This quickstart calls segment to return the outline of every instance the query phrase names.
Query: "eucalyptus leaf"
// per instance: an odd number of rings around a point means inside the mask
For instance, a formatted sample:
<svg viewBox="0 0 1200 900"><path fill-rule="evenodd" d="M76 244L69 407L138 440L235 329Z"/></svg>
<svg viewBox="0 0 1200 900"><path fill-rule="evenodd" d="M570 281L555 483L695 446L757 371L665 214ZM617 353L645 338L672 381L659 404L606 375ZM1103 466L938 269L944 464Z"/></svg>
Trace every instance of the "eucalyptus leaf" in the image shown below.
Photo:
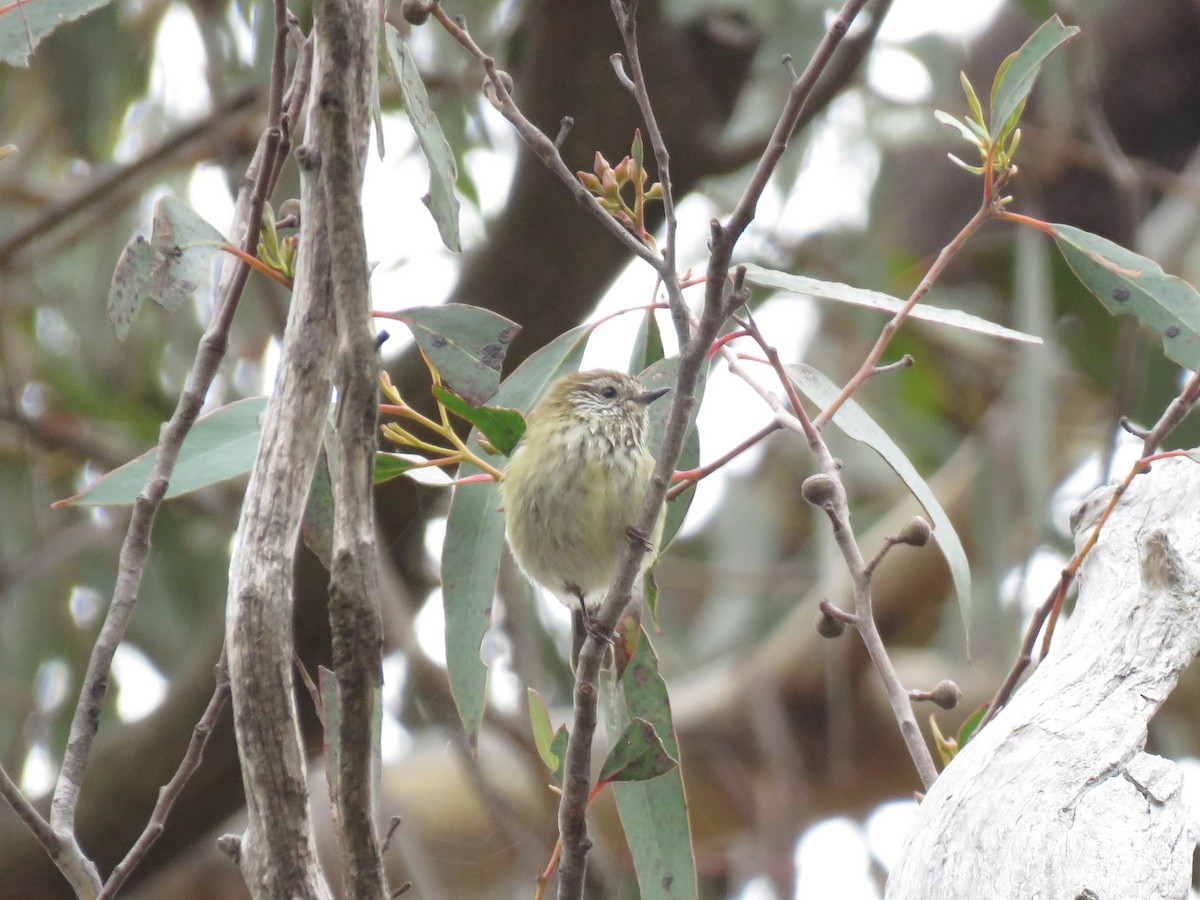
<svg viewBox="0 0 1200 900"><path fill-rule="evenodd" d="M1158 334L1167 357L1188 369L1200 369L1200 293L1187 282L1165 273L1157 263L1104 238L1071 226L1055 224L1049 226L1064 258L1084 286L1114 315L1130 314Z"/></svg>
<svg viewBox="0 0 1200 900"><path fill-rule="evenodd" d="M236 401L198 418L182 444L165 498L169 499L249 472L256 455L259 438L259 419L269 400L265 396ZM133 504L152 471L157 451L156 447L120 467L107 473L78 495L59 501L54 505L105 506Z"/></svg>
<svg viewBox="0 0 1200 900"><path fill-rule="evenodd" d="M495 394L499 384L501 367L512 339L521 328L503 316L482 308L460 304L444 304L439 306L417 307L398 311L388 315L408 325L420 349L439 374L446 386L473 406L481 406Z"/></svg>
<svg viewBox="0 0 1200 900"><path fill-rule="evenodd" d="M904 305L904 301L896 297L880 292L767 269L751 264L746 264L746 280L754 284L819 298L828 299L894 314ZM1042 338L1001 326L959 310L934 307L920 302L908 314L909 318L975 332L1006 340L1041 345Z"/></svg>
<svg viewBox="0 0 1200 900"><path fill-rule="evenodd" d="M476 427L499 452L506 456L510 455L524 432L526 425L525 419L517 410L492 406L473 407L459 396L439 386L434 388L434 393L448 410Z"/></svg>
<svg viewBox="0 0 1200 900"><path fill-rule="evenodd" d="M92 11L108 4L111 0L39 0L32 2L8 2L0 6L0 62L13 66L27 66L37 45L60 26L78 19Z"/></svg>
<svg viewBox="0 0 1200 900"><path fill-rule="evenodd" d="M652 724L640 718L634 718L612 745L597 777L597 783L614 782L632 782L647 781L667 773L678 767L678 762L667 753Z"/></svg>
<svg viewBox="0 0 1200 900"><path fill-rule="evenodd" d="M1042 24L1032 36L1013 54L1006 59L998 71L992 92L989 131L993 140L998 140L1015 127L1018 112L1031 91L1043 64L1053 51L1063 43L1079 33L1079 27L1064 25L1058 16L1054 15Z"/></svg>
<svg viewBox="0 0 1200 900"><path fill-rule="evenodd" d="M447 670L455 703L471 745L476 747L485 704L487 670L480 656L480 645L490 623L491 610L504 539L504 524L498 483L493 482L455 486L449 512L442 561L443 600L445 609ZM528 411L556 378L577 369L593 329L590 325L568 331L529 357L506 379L492 399L495 405ZM482 454L477 431L473 430L467 443ZM459 469L459 478L478 471L466 464Z"/></svg>
<svg viewBox="0 0 1200 900"><path fill-rule="evenodd" d="M152 300L172 312L192 296L208 276L213 256L226 241L222 235L182 201L165 195L156 202L151 239L147 241L142 235L135 236L126 246L120 256L111 281L107 304L108 315L119 340L125 339L138 312L146 299Z"/></svg>
<svg viewBox="0 0 1200 900"><path fill-rule="evenodd" d="M617 782L612 784L622 825L635 867L641 900L695 900L697 893L696 872L685 792L679 768L675 767L663 774L646 781ZM679 753L666 686L658 670L658 661L644 627L622 678L608 693L605 715L607 733L615 744L633 722L642 720L651 726L667 757L678 760Z"/></svg>
<svg viewBox="0 0 1200 900"><path fill-rule="evenodd" d="M410 49L393 25L385 23L385 38L392 74L400 90L403 107L413 127L419 144L428 162L430 171L429 192L423 199L435 222L444 245L453 252L462 252L459 230L459 204L454 188L457 177L457 168L453 154L429 101L428 96Z"/></svg>

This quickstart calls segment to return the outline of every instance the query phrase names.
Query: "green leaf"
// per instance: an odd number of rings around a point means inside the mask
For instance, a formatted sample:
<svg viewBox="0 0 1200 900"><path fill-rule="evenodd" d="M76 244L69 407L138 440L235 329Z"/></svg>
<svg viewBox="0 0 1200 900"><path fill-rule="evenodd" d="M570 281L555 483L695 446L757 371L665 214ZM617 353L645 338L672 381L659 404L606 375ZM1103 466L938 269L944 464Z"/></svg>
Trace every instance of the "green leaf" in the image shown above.
<svg viewBox="0 0 1200 900"><path fill-rule="evenodd" d="M493 446L505 456L510 455L524 432L526 425L525 419L518 410L491 406L476 407L467 403L464 399L440 386L434 386L433 392L447 409L475 426Z"/></svg>
<svg viewBox="0 0 1200 900"><path fill-rule="evenodd" d="M699 467L700 446L699 435L695 425L695 420L702 402L707 378L707 362L702 369L696 392L696 401L693 407L682 451L676 469L683 470ZM694 496L694 486L667 504L662 538L656 555L661 555L678 534ZM647 445L656 457L664 441L671 400L669 394L650 405ZM637 377L649 389L672 387L675 382L679 358L675 356L657 362Z"/></svg>
<svg viewBox="0 0 1200 900"><path fill-rule="evenodd" d="M1078 27L1064 25L1056 14L1042 24L1017 52L1007 58L998 71L992 91L989 127L992 140L998 140L1017 123L1014 115L1030 93L1044 62L1055 49L1081 31Z"/></svg>
<svg viewBox="0 0 1200 900"><path fill-rule="evenodd" d="M471 745L476 747L485 703L487 671L478 651L488 626L504 539L504 522L499 510L501 502L498 483L457 485L451 502L442 561L443 600L445 604L447 667L452 693ZM527 358L502 384L493 399L496 405L528 411L554 379L577 369L594 326L584 325L567 332ZM467 442L481 453L478 434L474 430ZM474 466L460 466L459 478L476 472Z"/></svg>
<svg viewBox="0 0 1200 900"><path fill-rule="evenodd" d="M554 755L551 749L554 737L553 727L549 716L549 712L544 700L538 691L531 687L527 691L531 728L536 748L542 760L552 773L560 764L560 758Z"/></svg>
<svg viewBox="0 0 1200 900"><path fill-rule="evenodd" d="M559 726L550 745L550 755L557 761L551 772L551 781L560 786L562 785L566 754L569 741L569 733L565 724Z"/></svg>
<svg viewBox="0 0 1200 900"><path fill-rule="evenodd" d="M960 71L960 82L965 94L974 120L980 124L984 123L985 119L982 107L977 94L972 85L965 72Z"/></svg>
<svg viewBox="0 0 1200 900"><path fill-rule="evenodd" d="M1188 369L1200 369L1200 294L1187 282L1165 273L1157 263L1106 239L1071 226L1055 224L1050 226L1061 253L1082 284L1114 315L1130 314L1160 336L1166 356Z"/></svg>
<svg viewBox="0 0 1200 900"><path fill-rule="evenodd" d="M963 723L958 732L956 739L959 752L964 747L974 735L987 712L990 706L985 704L970 715Z"/></svg>
<svg viewBox="0 0 1200 900"><path fill-rule="evenodd" d="M459 229L459 205L454 189L457 173L454 156L432 109L416 64L408 47L395 28L390 24L385 24L387 50L393 76L399 87L404 109L413 127L419 144L429 164L430 174L429 192L423 199L433 217L444 245L453 252L461 252Z"/></svg>
<svg viewBox="0 0 1200 900"><path fill-rule="evenodd" d="M891 295L835 282L829 282L781 272L747 264L746 280L758 285L874 309L894 314L905 302ZM1036 344L1042 344L1041 338L1001 326L959 310L939 308L920 303L910 311L909 318L945 325L1006 340Z"/></svg>
<svg viewBox="0 0 1200 900"><path fill-rule="evenodd" d="M635 372L642 371L665 357L661 333L657 322L656 309L647 309L640 323L635 338L628 371Z"/></svg>
<svg viewBox="0 0 1200 900"><path fill-rule="evenodd" d="M603 764L597 779L598 784L613 782L638 782L650 780L677 768L678 762L667 753L653 726L643 719L634 718L613 744Z"/></svg>
<svg viewBox="0 0 1200 900"><path fill-rule="evenodd" d="M659 594L656 577L656 570L657 562L654 562L646 571L643 577L643 589L647 610L657 632L659 629L659 622L657 614Z"/></svg>
<svg viewBox="0 0 1200 900"><path fill-rule="evenodd" d="M323 445L320 451L309 492L301 525L301 536L306 546L310 549L327 571L331 569L334 525L334 504L329 462L326 449Z"/></svg>
<svg viewBox="0 0 1200 900"><path fill-rule="evenodd" d="M34 50L41 41L61 25L77 20L92 11L108 4L111 0L25 0L25 2L7 2L0 6L0 62L15 66L28 66Z"/></svg>
<svg viewBox="0 0 1200 900"><path fill-rule="evenodd" d="M124 248L112 277L107 303L107 311L119 340L125 339L138 312L146 299L152 299L171 312L189 299L209 275L213 255L226 240L219 232L181 201L169 196L162 196L155 205L151 240L147 242L142 235L135 236Z"/></svg>
<svg viewBox="0 0 1200 900"><path fill-rule="evenodd" d="M445 304L440 306L420 307L400 311L389 315L409 326L419 347L450 389L474 406L481 406L495 394L500 380L500 371L510 343L521 327L504 317L485 309L461 304Z"/></svg>
<svg viewBox="0 0 1200 900"><path fill-rule="evenodd" d="M419 462L420 456L399 454L381 451L376 453L373 475L374 485L383 483L408 472Z"/></svg>
<svg viewBox="0 0 1200 900"><path fill-rule="evenodd" d="M960 540L948 516L927 484L901 450L854 400L850 398L834 415L832 421L845 434L853 440L866 444L876 451L902 480L924 509L934 528L933 535L943 553L951 573L968 643L971 613L971 580L969 564ZM814 368L804 365L787 367L796 387L818 406L825 407L841 392L836 385Z"/></svg>
<svg viewBox="0 0 1200 900"><path fill-rule="evenodd" d="M181 447L165 498L169 499L248 472L255 458L259 437L259 417L266 408L268 397L256 397L233 402L197 419ZM132 504L143 488L152 470L157 451L155 447L128 463L107 473L78 495L57 502L55 506L67 505L100 506Z"/></svg>
<svg viewBox="0 0 1200 900"><path fill-rule="evenodd" d="M623 829L634 861L641 897L645 900L674 900L697 897L696 873L684 789L679 767L675 767L659 777L646 781L617 782L612 785ZM658 662L644 627L632 657L618 686L610 690L605 715L608 734L615 740L625 732L628 723L641 720L651 725L668 758L678 759L679 753L666 686L658 671Z"/></svg>

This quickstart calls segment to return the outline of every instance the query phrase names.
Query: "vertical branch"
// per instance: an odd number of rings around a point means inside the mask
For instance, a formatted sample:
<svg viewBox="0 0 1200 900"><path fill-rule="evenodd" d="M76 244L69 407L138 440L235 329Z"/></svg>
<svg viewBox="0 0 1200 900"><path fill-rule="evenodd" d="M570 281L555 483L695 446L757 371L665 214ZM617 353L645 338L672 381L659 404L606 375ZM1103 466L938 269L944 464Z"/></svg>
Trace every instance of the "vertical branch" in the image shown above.
<svg viewBox="0 0 1200 900"><path fill-rule="evenodd" d="M301 173L301 217L300 250L277 382L263 419L259 450L247 490L231 563L226 629L235 728L247 801L247 825L237 854L247 885L256 897L325 898L331 894L318 866L308 803L305 761L294 700L292 620L293 566L303 512L315 465L330 399L335 348L336 319L332 292L330 242L320 149L310 144L296 150ZM309 103L309 135L317 131L317 105ZM313 91L319 95L323 72L313 72ZM298 109L298 98L293 95L291 109Z"/></svg>
<svg viewBox="0 0 1200 900"><path fill-rule="evenodd" d="M229 330L250 270L243 263L227 267L218 289L219 298L211 320L203 336L186 383L170 420L163 426L152 472L135 502L119 558L117 579L112 600L89 660L70 727L67 746L51 803L50 825L67 855L77 858L70 871L59 866L78 892L91 896L101 887L95 872L78 845L74 832L79 792L97 730L113 655L125 634L135 608L149 552L154 518L164 496L184 438L194 423L226 349ZM241 233L241 244L246 253L255 253L270 179L280 141L280 109L277 101L268 111L268 124L260 140L236 207L232 233ZM276 102L281 95L284 73L280 44L271 95Z"/></svg>
<svg viewBox="0 0 1200 900"><path fill-rule="evenodd" d="M334 486L335 514L330 606L334 667L337 673L340 715L337 797L341 857L349 896L374 898L386 895L374 815L377 805L372 771L378 758L373 725L378 714L382 681L382 635L372 494L372 469L377 433L378 358L371 325L367 259L361 204L363 169L368 144L378 22L377 6L369 0L320 0L314 7L322 86L316 97L317 140L321 153L326 225L331 243L331 275L338 336L338 455Z"/></svg>

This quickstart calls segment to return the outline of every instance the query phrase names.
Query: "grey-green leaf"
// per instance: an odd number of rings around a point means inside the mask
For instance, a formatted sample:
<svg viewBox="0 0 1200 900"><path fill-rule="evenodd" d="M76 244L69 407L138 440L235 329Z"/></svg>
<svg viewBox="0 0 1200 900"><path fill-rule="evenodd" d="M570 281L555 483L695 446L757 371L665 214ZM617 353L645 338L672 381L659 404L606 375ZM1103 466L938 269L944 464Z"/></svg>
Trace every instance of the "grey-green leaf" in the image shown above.
<svg viewBox="0 0 1200 900"><path fill-rule="evenodd" d="M92 11L106 5L111 0L40 0L32 1L5 3L0 10L0 62L15 66L27 66L36 46L59 26L78 19Z"/></svg>
<svg viewBox="0 0 1200 900"><path fill-rule="evenodd" d="M962 544L949 518L928 485L902 451L887 434L854 400L850 398L833 416L832 422L850 438L866 444L876 451L902 480L925 510L934 527L933 535L947 562L955 589L965 632L969 636L971 612L971 580L969 564ZM836 385L816 369L806 365L787 367L794 383L808 398L821 407L827 406L840 392Z"/></svg>
<svg viewBox="0 0 1200 900"><path fill-rule="evenodd" d="M1018 51L1005 60L998 73L992 92L989 131L993 140L997 140L1016 123L1010 121L1029 94L1040 72L1042 64L1057 47L1080 32L1080 28L1073 26L1065 26L1058 16L1054 15L1040 26Z"/></svg>
<svg viewBox="0 0 1200 900"><path fill-rule="evenodd" d="M445 304L440 306L420 307L402 310L389 316L408 325L421 350L433 365L448 388L474 406L482 406L495 394L500 381L500 372L509 344L521 328L503 316L486 309L462 304Z"/></svg>
<svg viewBox="0 0 1200 900"><path fill-rule="evenodd" d="M681 454L676 466L677 470L689 470L699 466L700 442L695 422L704 394L707 375L707 363L701 371L696 393L696 401L692 410ZM663 533L658 550L660 555L676 537L694 497L694 485L674 500L667 503ZM656 457L664 440L672 395L668 394L651 405L649 411L648 447ZM678 355L660 360L638 375L639 380L649 389L674 386L679 359Z"/></svg>
<svg viewBox="0 0 1200 900"><path fill-rule="evenodd" d="M456 486L449 513L442 562L443 600L445 609L447 668L454 700L471 745L476 746L485 703L487 671L478 651L489 624L504 536L504 522L500 510L499 484L491 483ZM528 411L554 379L577 369L593 326L581 326L560 336L532 355L505 380L493 397L493 404ZM473 430L468 442L477 452L481 452L478 433ZM474 467L463 465L457 475L475 474Z"/></svg>
<svg viewBox="0 0 1200 900"><path fill-rule="evenodd" d="M428 100L428 96L410 50L393 25L386 24L386 43L393 76L398 84L404 109L413 127L419 144L429 164L430 174L429 192L423 199L433 217L444 245L453 252L461 252L459 229L459 206L454 187L458 175L454 156Z"/></svg>
<svg viewBox="0 0 1200 900"><path fill-rule="evenodd" d="M805 295L866 307L893 314L899 310L904 302L898 298L881 292L858 288L841 283L824 281L763 268L752 264L746 264L746 280L751 283ZM926 321L975 332L1006 340L1035 344L1042 344L1042 338L1001 326L959 310L939 308L921 302L910 311L909 318Z"/></svg>
<svg viewBox="0 0 1200 900"><path fill-rule="evenodd" d="M619 737L614 741L597 777L597 783L612 782L630 782L647 781L665 774L678 766L678 762L667 753L653 725L641 718L634 718Z"/></svg>
<svg viewBox="0 0 1200 900"><path fill-rule="evenodd" d="M268 397L256 397L233 402L197 419L181 447L166 495L169 499L248 472L255 458L259 437L259 417L266 408ZM157 448L153 448L135 459L101 477L84 491L54 505L106 506L132 504L145 484L154 464Z"/></svg>
<svg viewBox="0 0 1200 900"><path fill-rule="evenodd" d="M213 255L225 241L223 236L183 202L169 196L163 196L155 204L151 241L138 234L127 244L114 271L107 302L107 312L119 339L124 340L145 299L153 300L168 310L174 310L188 300L209 274Z"/></svg>
<svg viewBox="0 0 1200 900"><path fill-rule="evenodd" d="M679 768L675 767L666 773L647 781L619 782L612 785L621 821L634 863L639 885L639 896L645 900L694 900L697 896L696 873L685 792ZM679 753L666 686L658 670L658 662L649 637L643 627L633 655L619 684L610 692L605 714L607 733L615 741L634 720L643 720L651 725L668 758L679 759Z"/></svg>
<svg viewBox="0 0 1200 900"><path fill-rule="evenodd" d="M1194 370L1200 368L1200 293L1187 282L1165 273L1157 263L1106 239L1071 226L1056 224L1050 226L1061 253L1083 285L1114 315L1130 314L1160 336L1166 356L1185 367Z"/></svg>

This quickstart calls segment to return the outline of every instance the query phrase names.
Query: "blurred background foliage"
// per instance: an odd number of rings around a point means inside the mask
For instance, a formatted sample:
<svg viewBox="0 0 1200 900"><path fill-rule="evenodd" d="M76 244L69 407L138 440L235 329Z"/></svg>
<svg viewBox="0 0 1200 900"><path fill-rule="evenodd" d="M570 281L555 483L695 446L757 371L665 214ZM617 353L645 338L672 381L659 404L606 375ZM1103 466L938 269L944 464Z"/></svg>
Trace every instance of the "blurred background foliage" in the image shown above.
<svg viewBox="0 0 1200 900"><path fill-rule="evenodd" d="M147 449L173 406L212 301L207 286L178 314L145 309L124 345L117 342L103 312L108 282L124 242L147 227L154 198L170 191L212 216L241 177L262 124L269 15L253 0L118 0L48 38L27 69L0 68L0 142L19 146L0 167L0 762L34 794L48 789L92 639L113 585L126 511L48 508L95 475ZM746 261L905 296L978 203L978 183L945 161L955 135L933 123L933 108L961 112L960 68L978 85L1053 11L1084 30L1046 69L1027 114L1014 209L1105 234L1196 282L1200 115L1200 12L1187 0L1001 1L995 15L964 31L951 4L875 0L833 65L740 250ZM799 443L781 436L704 486L690 526L658 568L662 632L656 642L672 692L705 897L871 896L897 840L904 801L918 785L873 676L853 638L822 642L811 627L817 598L845 598L827 531L799 495L812 463ZM962 708L937 716L947 734L992 693L1013 657L1027 603L1043 599L1070 549L1065 512L1123 456L1118 418L1151 424L1180 386L1180 372L1133 323L1108 317L1042 239L992 224L961 255L928 298L1046 338L1032 350L916 323L891 346L916 358L915 368L871 380L858 398L932 482L971 554L976 592L971 664L937 550L896 550L879 572L876 594L882 629L911 688L953 677L967 693ZM381 539L387 550L389 760L383 809L404 817L389 858L423 897L524 897L552 842L555 803L531 746L517 685L530 684L560 708L570 697L562 627L509 567L502 571L496 629L485 643L495 697L478 760L466 753L438 658L436 560L445 494L397 480L378 492ZM459 158L468 250L459 261L432 249L433 225L418 204L426 177L385 82L387 191L368 189L377 304L391 309L448 299L490 307L522 324L509 365L596 311L646 303L654 287L562 188L523 153L481 99L477 67L430 25L411 35L437 113ZM159 516L140 606L119 665L80 813L84 846L106 870L125 853L171 773L209 694L222 631L224 580L241 487L224 485L168 503ZM822 0L720 4L642 0L640 29L649 77L684 205L685 263L701 267L708 218L729 211L788 89L779 57L805 61L833 7ZM607 56L620 46L605 3L463 0L450 8L514 76L518 103L548 133L575 118L563 150L572 168L589 169L596 149L619 161L637 124L633 102L614 80ZM132 892L143 897L240 897L239 872L212 849L243 803L228 713ZM873 313L758 291L754 309L785 355L843 381L873 343L882 321ZM252 277L210 407L266 390L288 299L280 286ZM916 509L896 478L866 449L835 438L866 553ZM0 810L0 898L64 896L64 883L6 807ZM298 566L296 644L308 668L328 660L324 571L307 555ZM716 370L700 429L708 459L750 432L742 412L758 403ZM611 808L599 807L591 896L631 897L634 884ZM1180 759L1197 753L1197 682L1191 677L1154 725L1151 748ZM427 375L400 338L386 360L406 398L425 397ZM1198 442L1194 420L1175 433L1171 447ZM274 205L299 191L290 163ZM320 742L305 698L311 748Z"/></svg>

